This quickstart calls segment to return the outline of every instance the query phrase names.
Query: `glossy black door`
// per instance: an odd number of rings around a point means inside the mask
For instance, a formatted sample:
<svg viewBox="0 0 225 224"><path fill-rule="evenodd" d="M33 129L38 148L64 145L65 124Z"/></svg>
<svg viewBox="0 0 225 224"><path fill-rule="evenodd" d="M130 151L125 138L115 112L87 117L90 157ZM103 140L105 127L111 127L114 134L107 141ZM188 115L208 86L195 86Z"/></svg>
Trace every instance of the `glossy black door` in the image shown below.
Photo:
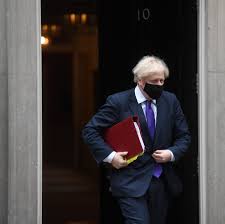
<svg viewBox="0 0 225 224"><path fill-rule="evenodd" d="M99 63L100 75L98 84L102 88L98 88L97 95L100 100L99 104L103 103L106 96L112 93L130 88L134 85L132 81L133 78L131 70L140 58L145 55L155 55L163 58L168 65L170 70L170 77L167 81L166 85L166 89L175 93L179 98L188 121L192 136L192 144L188 153L184 159L177 164L177 170L183 180L184 186L184 191L182 195L175 200L170 212L168 223L198 224L198 183L197 162L198 152L197 89L197 19L197 4L196 0L192 0L188 1L184 0L164 1L142 0L127 1L109 0L107 1L99 0L97 2L98 9L99 29ZM119 214L119 210L109 191L107 179L102 175L102 185L101 211L102 223L118 223L122 222ZM111 220L112 213L114 213L114 220ZM104 167L101 173L105 173Z"/></svg>

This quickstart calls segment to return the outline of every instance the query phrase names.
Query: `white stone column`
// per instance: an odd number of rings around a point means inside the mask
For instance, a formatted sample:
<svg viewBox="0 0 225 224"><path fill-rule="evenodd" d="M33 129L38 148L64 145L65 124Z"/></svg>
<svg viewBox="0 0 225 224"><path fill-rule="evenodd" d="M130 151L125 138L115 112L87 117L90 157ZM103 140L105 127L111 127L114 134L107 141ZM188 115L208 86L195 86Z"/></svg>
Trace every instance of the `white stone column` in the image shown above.
<svg viewBox="0 0 225 224"><path fill-rule="evenodd" d="M7 64L7 46L6 23L6 0L0 0L0 223L7 223L7 195L8 189L7 191L8 185L7 183L8 179L8 90L7 85L8 87Z"/></svg>
<svg viewBox="0 0 225 224"><path fill-rule="evenodd" d="M40 19L41 14L40 9L40 0L7 0L7 26L8 70L8 128L9 126L8 147L9 158L8 167L8 224L41 224L41 197L42 193L41 186L42 183L41 178L42 160L41 149L42 145L41 136L41 108L42 104L41 95L41 58L40 35L40 30L41 26Z"/></svg>
<svg viewBox="0 0 225 224"><path fill-rule="evenodd" d="M199 33L200 37L199 41L200 87L200 102L199 100L200 110L199 116L200 122L200 192L201 224L213 224L211 223L221 224L225 224L225 215L224 211L225 207L225 156L225 76L225 0L200 0L200 20Z"/></svg>
<svg viewBox="0 0 225 224"><path fill-rule="evenodd" d="M207 80L207 108L208 112L207 117L208 126L207 131L207 195L207 224L215 223L218 224L225 224L225 212L224 214L225 206L225 0L208 0L207 41L208 54L207 57L207 69L208 73Z"/></svg>

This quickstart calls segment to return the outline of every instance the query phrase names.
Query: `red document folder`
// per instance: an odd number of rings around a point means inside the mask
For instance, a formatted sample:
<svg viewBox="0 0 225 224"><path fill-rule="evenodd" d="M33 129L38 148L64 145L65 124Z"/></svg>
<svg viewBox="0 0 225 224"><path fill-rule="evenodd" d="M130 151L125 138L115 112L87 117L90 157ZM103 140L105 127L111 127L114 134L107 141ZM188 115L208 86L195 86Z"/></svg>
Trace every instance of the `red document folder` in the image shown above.
<svg viewBox="0 0 225 224"><path fill-rule="evenodd" d="M114 151L118 152L122 152L127 151L128 153L126 157L127 160L131 159L143 153L144 148L144 144L142 138L141 139L140 127L137 116L133 116L135 117L129 117L126 119L122 121L107 129L104 136L105 141L111 146Z"/></svg>

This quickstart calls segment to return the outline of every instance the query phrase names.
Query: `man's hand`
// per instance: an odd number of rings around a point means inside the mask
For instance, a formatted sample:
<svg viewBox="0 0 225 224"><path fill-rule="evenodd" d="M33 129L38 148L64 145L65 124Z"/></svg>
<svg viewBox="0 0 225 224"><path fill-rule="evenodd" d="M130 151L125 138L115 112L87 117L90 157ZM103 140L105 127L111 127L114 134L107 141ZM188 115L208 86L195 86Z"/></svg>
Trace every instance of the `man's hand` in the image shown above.
<svg viewBox="0 0 225 224"><path fill-rule="evenodd" d="M112 161L112 163L111 163L114 168L119 169L127 166L128 165L127 162L124 158L124 156L125 156L129 153L127 152L117 152L114 157Z"/></svg>
<svg viewBox="0 0 225 224"><path fill-rule="evenodd" d="M152 156L155 160L157 163L165 163L169 161L171 161L171 154L169 150L156 150L152 155Z"/></svg>

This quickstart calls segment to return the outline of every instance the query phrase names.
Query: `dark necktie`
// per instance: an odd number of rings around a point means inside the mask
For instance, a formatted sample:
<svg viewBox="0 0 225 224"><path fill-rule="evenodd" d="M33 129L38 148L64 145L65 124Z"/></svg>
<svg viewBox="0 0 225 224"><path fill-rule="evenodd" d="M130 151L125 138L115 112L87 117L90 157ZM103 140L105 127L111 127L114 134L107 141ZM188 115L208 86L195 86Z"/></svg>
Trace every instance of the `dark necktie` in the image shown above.
<svg viewBox="0 0 225 224"><path fill-rule="evenodd" d="M155 118L153 110L151 106L151 101L146 101L146 116L148 128L152 141L153 143L155 132ZM159 178L162 172L162 168L161 164L157 163L156 163L153 170L153 175L158 178Z"/></svg>

